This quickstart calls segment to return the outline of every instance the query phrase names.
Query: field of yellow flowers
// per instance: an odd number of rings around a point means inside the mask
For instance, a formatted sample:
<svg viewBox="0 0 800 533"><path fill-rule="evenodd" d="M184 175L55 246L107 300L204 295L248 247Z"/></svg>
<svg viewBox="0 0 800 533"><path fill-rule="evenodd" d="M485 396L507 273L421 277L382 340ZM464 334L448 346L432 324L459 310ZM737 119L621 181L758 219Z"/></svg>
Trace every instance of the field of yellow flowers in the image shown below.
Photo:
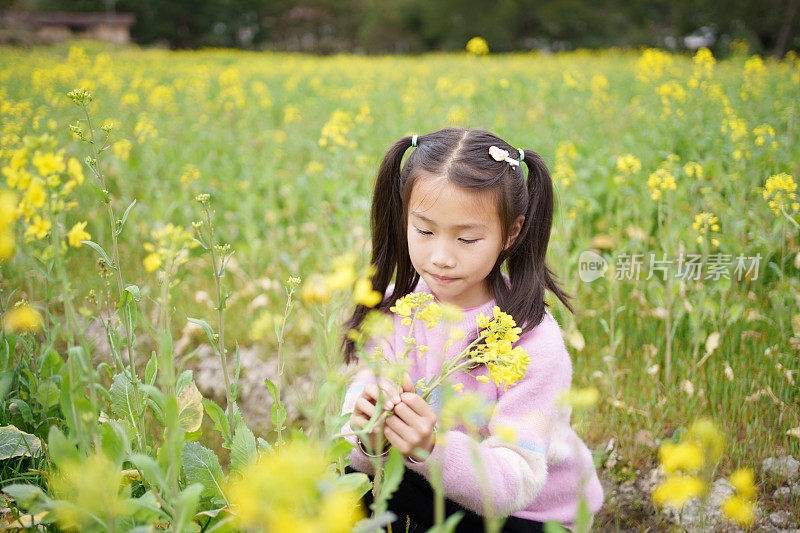
<svg viewBox="0 0 800 533"><path fill-rule="evenodd" d="M362 516L339 512L363 489L364 479L343 475L340 406L348 375L339 372L340 321L354 301L368 299L368 215L372 182L386 148L399 137L452 125L489 129L515 145L540 152L555 178L556 210L548 260L574 299L575 316L555 301L551 304L573 358L575 387L599 392L596 406L574 421L603 466L613 439L613 477L625 480L657 462L659 445L680 446L701 414L720 425L717 476L747 476L778 449L800 458L800 202L796 197L800 163L800 59L791 53L781 62L739 52L719 61L703 48L694 55L619 50L491 55L473 45L469 53L387 57L329 56L211 50L176 52L76 43L61 47L1 50L0 59L0 313L3 325L0 352L0 470L6 491L2 521L18 526L58 521L62 528L111 530L149 523L184 531L191 523L210 531L233 527L283 530L346 531ZM310 404L288 406L274 400L261 420L237 410L240 348L277 367L277 377L263 386L277 400L301 378ZM217 403L197 387L190 369L201 357L214 358L224 393ZM301 466L309 473L287 492L273 495L281 474ZM284 501L314 501L312 514L278 512ZM328 455L340 475L308 457ZM762 494L775 486L756 475ZM101 341L86 335L90 328L101 331Z"/></svg>

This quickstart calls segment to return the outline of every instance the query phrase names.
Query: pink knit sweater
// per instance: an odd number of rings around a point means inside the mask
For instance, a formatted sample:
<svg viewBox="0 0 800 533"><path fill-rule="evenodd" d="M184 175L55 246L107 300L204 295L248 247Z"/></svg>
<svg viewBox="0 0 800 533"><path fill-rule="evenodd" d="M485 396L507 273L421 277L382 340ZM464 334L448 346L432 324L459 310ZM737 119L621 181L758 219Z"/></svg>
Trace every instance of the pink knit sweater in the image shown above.
<svg viewBox="0 0 800 533"><path fill-rule="evenodd" d="M495 513L543 522L554 520L573 530L580 494L585 496L591 513L596 513L603 503L603 492L594 468L590 451L569 425L570 411L557 403L559 392L570 387L572 368L559 325L548 311L540 324L522 336L515 346L523 346L529 354L530 362L525 378L507 389L478 381L473 377L488 374L485 367L455 376L454 382L463 383L463 390L477 391L495 407L490 419L481 422L482 440L477 441L459 428L439 434L431 456L424 462L416 464L406 460L405 465L430 480L429 466L433 462L441 470L445 496L478 514L485 514L483 490L489 490ZM494 300L473 309L465 310L463 321L455 325L440 324L429 330L419 323L414 329L415 342L430 347L420 359L414 354L409 374L413 382L436 375L441 366L440 358L451 327L459 327L468 335L476 330L476 315L492 316ZM345 397L343 413L351 413L356 400L367 384L377 379L365 366L359 370ZM404 338L410 327L400 325L400 319L395 316L393 333L382 344L388 357L405 352ZM352 468L373 475L372 461L355 445L350 457ZM488 489L482 489L474 464L472 449L477 450L489 483ZM448 347L449 356L457 354L467 345L465 340ZM508 432L510 426L517 442L509 443L495 434ZM416 292L432 292L421 279ZM438 401L429 399L429 403L438 411ZM348 422L342 431L352 431ZM347 439L356 445L356 438L352 436Z"/></svg>

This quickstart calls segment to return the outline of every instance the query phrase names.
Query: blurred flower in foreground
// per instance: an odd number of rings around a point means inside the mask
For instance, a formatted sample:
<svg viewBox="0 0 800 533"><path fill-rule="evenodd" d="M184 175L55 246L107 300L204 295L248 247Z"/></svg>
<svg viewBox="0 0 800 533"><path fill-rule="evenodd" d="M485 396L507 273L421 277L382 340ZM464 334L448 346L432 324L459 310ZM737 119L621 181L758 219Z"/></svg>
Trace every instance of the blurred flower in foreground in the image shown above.
<svg viewBox="0 0 800 533"><path fill-rule="evenodd" d="M363 517L356 493L335 485L333 474L327 469L328 463L324 451L310 442L297 440L289 443L276 452L263 455L246 468L241 478L230 485L228 492L240 526L278 533L315 532L342 533L350 531L355 523Z"/></svg>
<svg viewBox="0 0 800 533"><path fill-rule="evenodd" d="M681 509L688 500L706 494L715 468L722 456L724 445L724 436L714 422L707 418L702 418L694 423L681 437L679 442L664 442L659 449L659 454L661 465L667 477L652 493L653 502L660 506Z"/></svg>
<svg viewBox="0 0 800 533"><path fill-rule="evenodd" d="M18 303L15 307L7 312L3 320L3 329L8 329L15 332L36 332L41 330L42 325L39 313L31 307L28 303L23 301Z"/></svg>
<svg viewBox="0 0 800 533"><path fill-rule="evenodd" d="M130 510L129 487L123 480L120 468L101 453L94 452L82 461L71 460L67 464L61 465L53 477L51 483L53 494L58 499L53 504L54 513L60 527L67 530L92 530L98 526L98 521L104 526L113 525L115 517L126 515Z"/></svg>
<svg viewBox="0 0 800 533"><path fill-rule="evenodd" d="M735 522L743 526L748 526L752 524L755 518L755 509L754 500L756 493L756 489L754 483L753 472L749 469L741 469L732 473L729 480L736 490L736 494L727 499L722 505L722 510L726 517Z"/></svg>
<svg viewBox="0 0 800 533"><path fill-rule="evenodd" d="M371 283L368 279L361 279L356 282L353 297L356 303L369 307L373 307L382 301L382 295L377 291L373 290Z"/></svg>
<svg viewBox="0 0 800 533"><path fill-rule="evenodd" d="M577 411L585 410L595 405L599 399L599 393L598 389L594 387L582 388L571 387L570 389L563 391L559 399L562 404L568 405Z"/></svg>

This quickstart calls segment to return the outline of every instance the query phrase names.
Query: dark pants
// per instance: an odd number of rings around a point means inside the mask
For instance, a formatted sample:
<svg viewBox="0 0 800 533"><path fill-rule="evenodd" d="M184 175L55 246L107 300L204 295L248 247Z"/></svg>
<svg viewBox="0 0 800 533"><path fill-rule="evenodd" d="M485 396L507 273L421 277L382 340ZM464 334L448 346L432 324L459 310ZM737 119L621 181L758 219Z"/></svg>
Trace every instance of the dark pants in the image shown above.
<svg viewBox="0 0 800 533"><path fill-rule="evenodd" d="M425 478L412 470L406 469L402 480L397 490L392 496L388 503L388 509L398 517L392 524L392 533L406 533L407 517L410 522L409 533L424 533L434 525L434 496L433 489ZM460 511L464 513L455 530L459 533L484 532L483 517L471 511L448 499L445 499L445 517ZM511 533L530 533L543 532L543 523L527 520L516 517L508 517L501 531ZM371 490L362 499L365 510L369 514L369 507L373 502ZM346 472L357 472L353 468L347 467Z"/></svg>

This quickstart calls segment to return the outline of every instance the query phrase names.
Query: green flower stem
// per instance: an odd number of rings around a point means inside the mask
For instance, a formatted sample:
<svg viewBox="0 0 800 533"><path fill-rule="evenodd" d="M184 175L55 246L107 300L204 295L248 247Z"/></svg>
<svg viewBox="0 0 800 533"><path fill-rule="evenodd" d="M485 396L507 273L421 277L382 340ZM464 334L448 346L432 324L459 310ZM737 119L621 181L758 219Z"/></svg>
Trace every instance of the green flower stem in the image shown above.
<svg viewBox="0 0 800 533"><path fill-rule="evenodd" d="M231 391L229 374L225 344L224 343L224 325L222 300L221 271L222 264L224 257L220 258L220 263L218 266L216 254L214 250L214 234L210 210L206 202L203 205L209 230L209 243L208 247L211 253L213 273L217 295L218 333L217 348L221 358L224 379L228 417L231 439L235 429L233 407L231 399Z"/></svg>
<svg viewBox="0 0 800 533"><path fill-rule="evenodd" d="M287 287L287 296L278 342L278 369L276 381L277 396L276 401L280 402L281 385L284 365L282 354L285 337L284 333L288 316L291 311L293 300L293 295L296 289L296 285L290 282ZM278 420L278 429L277 427L278 436L276 446L279 450L283 443L282 436L282 427L284 421Z"/></svg>
<svg viewBox="0 0 800 533"><path fill-rule="evenodd" d="M132 318L125 305L121 310L123 318L122 322L127 343L127 349L135 399L137 407L141 405L138 387L138 376L136 372L135 353L132 346L133 342L131 337L133 327ZM122 298L124 293L124 281L121 271L115 214L110 200L106 200L106 206L111 226L113 271L117 282L119 297ZM99 152L95 143L94 130L85 102L81 102L81 106L85 114L90 135L90 140L94 153L95 164L90 166L90 168L99 181L103 190L107 190L104 178L99 169ZM140 433L139 439L140 449L144 450L146 443L146 437Z"/></svg>

